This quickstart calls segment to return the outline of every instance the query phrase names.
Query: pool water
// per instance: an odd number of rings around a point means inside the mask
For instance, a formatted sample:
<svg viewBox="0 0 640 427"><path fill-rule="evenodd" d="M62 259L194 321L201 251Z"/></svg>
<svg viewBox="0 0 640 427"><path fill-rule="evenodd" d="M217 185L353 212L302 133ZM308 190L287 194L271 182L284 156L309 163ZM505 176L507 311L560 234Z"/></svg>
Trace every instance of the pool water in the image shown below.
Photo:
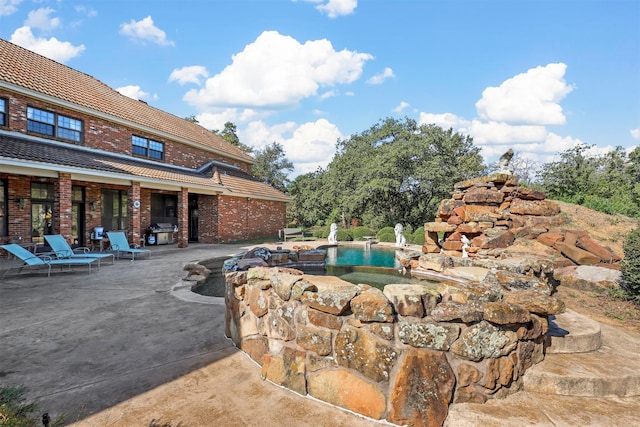
<svg viewBox="0 0 640 427"><path fill-rule="evenodd" d="M326 264L337 266L345 265L356 266L363 266L382 267L400 269L402 264L396 259L395 250L387 248L380 248L373 246L334 246L330 247L323 247L327 252Z"/></svg>

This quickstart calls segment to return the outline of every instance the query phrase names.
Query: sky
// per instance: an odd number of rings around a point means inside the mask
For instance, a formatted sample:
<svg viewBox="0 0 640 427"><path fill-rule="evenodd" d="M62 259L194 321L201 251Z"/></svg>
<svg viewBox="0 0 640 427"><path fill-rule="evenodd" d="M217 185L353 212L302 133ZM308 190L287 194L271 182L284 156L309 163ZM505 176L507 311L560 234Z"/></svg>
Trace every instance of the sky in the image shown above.
<svg viewBox="0 0 640 427"><path fill-rule="evenodd" d="M90 75L122 93L180 117L195 116L204 128L222 130L225 122L235 123L240 141L258 151L277 141L296 168L288 178L325 168L334 156L336 142L366 131L386 118L412 119L421 124L434 124L472 137L488 165L511 147L517 156L541 164L559 159L558 154L580 144L593 145L596 155L620 146L630 151L640 143L640 0L203 0L0 0L0 37Z"/></svg>

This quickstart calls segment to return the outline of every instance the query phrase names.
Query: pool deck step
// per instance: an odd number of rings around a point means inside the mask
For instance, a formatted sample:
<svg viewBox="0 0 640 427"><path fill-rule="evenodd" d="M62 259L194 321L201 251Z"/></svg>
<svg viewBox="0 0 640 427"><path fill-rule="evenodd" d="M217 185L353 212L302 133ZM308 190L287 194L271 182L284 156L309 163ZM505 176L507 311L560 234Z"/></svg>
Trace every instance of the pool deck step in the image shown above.
<svg viewBox="0 0 640 427"><path fill-rule="evenodd" d="M640 337L628 334L618 329L602 324L602 345L595 351L580 353L552 353L546 355L544 361L528 369L524 376L524 389L529 392L556 395L588 397L596 398L611 397L627 397L640 396Z"/></svg>
<svg viewBox="0 0 640 427"><path fill-rule="evenodd" d="M564 313L550 317L549 326L549 332L547 336L547 345L546 354L571 353L584 353L598 350L602 344L601 326L598 322L577 313L571 310L568 310Z"/></svg>

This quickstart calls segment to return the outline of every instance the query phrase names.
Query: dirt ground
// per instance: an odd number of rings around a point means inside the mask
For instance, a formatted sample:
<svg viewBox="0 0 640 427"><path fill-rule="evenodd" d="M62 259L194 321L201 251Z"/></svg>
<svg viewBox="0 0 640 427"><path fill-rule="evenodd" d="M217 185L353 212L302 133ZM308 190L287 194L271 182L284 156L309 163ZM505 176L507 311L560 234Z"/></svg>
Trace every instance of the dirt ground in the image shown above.
<svg viewBox="0 0 640 427"><path fill-rule="evenodd" d="M567 307L579 313L587 315L593 319L603 323L640 333L640 306L608 294L602 294L581 291L560 286L557 294L565 303ZM580 206L560 202L562 215L567 217L567 222L564 228L587 231L592 238L601 244L610 248L620 256L624 255L623 246L625 239L629 232L638 226L638 220L619 215L609 215L594 211Z"/></svg>

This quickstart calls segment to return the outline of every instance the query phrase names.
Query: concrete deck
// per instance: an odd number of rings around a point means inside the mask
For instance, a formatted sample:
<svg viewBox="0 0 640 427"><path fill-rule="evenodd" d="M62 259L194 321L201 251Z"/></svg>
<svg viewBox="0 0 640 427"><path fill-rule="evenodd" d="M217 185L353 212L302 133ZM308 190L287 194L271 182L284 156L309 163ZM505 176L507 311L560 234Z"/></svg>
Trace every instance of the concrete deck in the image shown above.
<svg viewBox="0 0 640 427"><path fill-rule="evenodd" d="M150 247L153 255L131 261L123 258L112 265L105 263L89 275L85 267L63 272L54 271L49 279L45 272L10 272L0 284L0 387L25 386L27 401L39 404L39 415L47 411L53 419L63 414L66 425L76 422L78 426L148 426L152 420L185 426L312 425L339 425L370 426L379 424L311 399L307 399L260 379L260 367L234 348L231 341L224 337L224 301L218 298L206 298L210 303L186 301L173 295L171 289L185 274L181 267L187 262L233 255L246 250L245 246L192 244L188 249L179 249L174 245ZM12 262L2 259L0 270Z"/></svg>
<svg viewBox="0 0 640 427"><path fill-rule="evenodd" d="M169 424L173 427L224 426L379 426L383 424L297 394L260 379L260 368L224 338L224 304L221 299L209 298L184 299L171 290L185 274L181 268L187 262L233 255L249 248L241 245L214 245L192 244L187 250L168 245L151 247L152 255L132 261L123 259L90 274L82 267L70 272L53 272L50 279L43 273L9 273L0 284L0 387L25 386L27 400L39 404L39 414L48 412L52 419L62 415L67 426L149 426L153 420L160 425ZM637 397L608 399L571 397L522 392L484 405L467 404L453 405L446 423L450 426L591 425L637 425L640 421L640 403ZM283 247L314 243L287 242ZM7 266L8 260L0 260L0 270ZM625 346L628 341L619 339L618 345Z"/></svg>

